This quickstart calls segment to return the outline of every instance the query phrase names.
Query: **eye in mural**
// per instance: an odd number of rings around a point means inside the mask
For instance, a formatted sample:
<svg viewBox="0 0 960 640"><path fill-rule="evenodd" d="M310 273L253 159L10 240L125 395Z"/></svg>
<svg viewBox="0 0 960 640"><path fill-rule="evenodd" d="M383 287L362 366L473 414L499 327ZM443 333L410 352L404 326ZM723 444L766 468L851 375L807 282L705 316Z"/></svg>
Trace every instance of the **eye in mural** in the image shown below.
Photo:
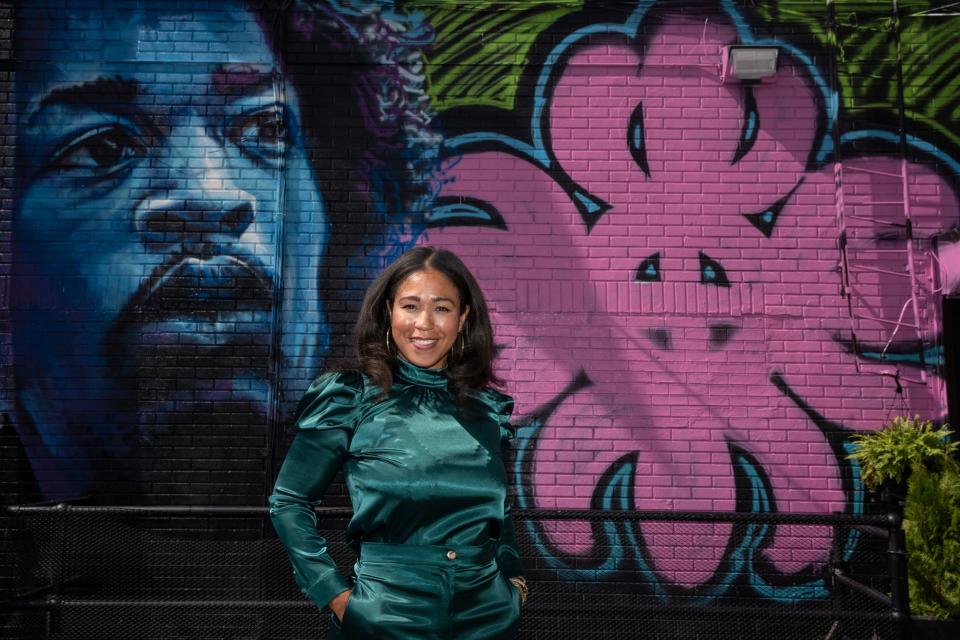
<svg viewBox="0 0 960 640"><path fill-rule="evenodd" d="M720 287L731 287L730 282L727 276L726 271L719 263L711 258L701 251L699 255L700 275L702 284L708 284Z"/></svg>
<svg viewBox="0 0 960 640"><path fill-rule="evenodd" d="M658 252L643 260L637 268L635 277L637 281L646 282L661 281L660 265L660 253Z"/></svg>
<svg viewBox="0 0 960 640"><path fill-rule="evenodd" d="M63 3L37 0L18 10L16 36L17 179L12 232L11 315L14 391L2 400L37 479L39 498L59 500L87 496L102 502L228 501L261 505L288 413L345 329L330 323L323 310L332 296L341 311L357 305L369 272L412 243L435 163L426 105L413 101L423 92L418 49L429 37L417 20L394 12L391 2L288 3L282 15L250 2L166 2L159 0L111 4L82 0ZM317 58L284 60L287 47L308 46ZM329 260L331 241L349 269ZM321 172L338 166L336 179ZM338 284L326 286L337 269Z"/></svg>
<svg viewBox="0 0 960 640"><path fill-rule="evenodd" d="M940 417L938 383L901 385L889 358L877 358L851 340L886 354L935 348L935 329L923 343L889 334L911 292L910 279L877 271L857 275L852 318L839 273L834 142L830 136L835 103L821 73L801 50L781 41L781 64L774 82L762 85L722 84L718 72L722 45L754 38L732 6L694 17L641 3L625 21L587 24L567 34L550 34L556 44L527 77L535 79L527 103L520 97L514 113L530 116L530 130L523 138L489 129L466 130L448 140L451 156L443 199L478 202L505 222L502 228L453 226L438 216L422 242L455 249L482 279L502 327L500 366L527 422L520 432L515 478L522 507L621 511L652 509L803 513L858 513L863 508L856 467L846 460L850 433L880 426L894 405ZM623 571L644 571L655 594L718 598L738 583L769 599L790 601L827 597L819 569L828 561L834 534L830 527L788 525L755 527L735 535L730 525L626 523L613 519L598 523L527 522L528 532L559 574L574 580L603 580ZM844 190L865 204L848 203L847 235L860 261L880 246L889 221L902 220L899 159L879 155L851 157L847 149ZM908 167L914 237L927 238L958 223L958 200L949 182L924 163ZM839 142L881 138L883 132L853 132ZM850 556L858 541L852 535L841 541L839 553ZM904 377L920 378L917 366L900 357ZM911 140L914 152L931 147ZM956 165L939 153L940 166Z"/></svg>

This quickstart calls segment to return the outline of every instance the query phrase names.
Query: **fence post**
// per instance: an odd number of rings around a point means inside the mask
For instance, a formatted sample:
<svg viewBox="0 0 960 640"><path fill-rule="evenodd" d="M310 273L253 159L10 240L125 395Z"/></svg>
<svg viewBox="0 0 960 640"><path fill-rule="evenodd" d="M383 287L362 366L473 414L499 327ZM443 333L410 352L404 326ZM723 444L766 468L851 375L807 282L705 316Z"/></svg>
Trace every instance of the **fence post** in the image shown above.
<svg viewBox="0 0 960 640"><path fill-rule="evenodd" d="M886 484L883 488L882 494L886 509L889 526L888 544L887 548L891 586L891 603L892 613L898 628L898 637L902 640L910 640L911 616L909 598L909 588L905 536L902 526L905 495L905 487Z"/></svg>

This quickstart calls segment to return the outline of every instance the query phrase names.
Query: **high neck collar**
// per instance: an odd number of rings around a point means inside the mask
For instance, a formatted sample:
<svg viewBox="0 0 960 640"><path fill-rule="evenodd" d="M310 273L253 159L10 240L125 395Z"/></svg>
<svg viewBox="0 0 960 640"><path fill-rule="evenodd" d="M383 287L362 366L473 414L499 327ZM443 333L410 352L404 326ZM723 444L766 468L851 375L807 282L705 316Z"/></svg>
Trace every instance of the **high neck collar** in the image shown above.
<svg viewBox="0 0 960 640"><path fill-rule="evenodd" d="M446 368L435 369L419 367L400 357L396 359L395 370L397 377L412 384L425 387L446 389L448 381L446 374Z"/></svg>

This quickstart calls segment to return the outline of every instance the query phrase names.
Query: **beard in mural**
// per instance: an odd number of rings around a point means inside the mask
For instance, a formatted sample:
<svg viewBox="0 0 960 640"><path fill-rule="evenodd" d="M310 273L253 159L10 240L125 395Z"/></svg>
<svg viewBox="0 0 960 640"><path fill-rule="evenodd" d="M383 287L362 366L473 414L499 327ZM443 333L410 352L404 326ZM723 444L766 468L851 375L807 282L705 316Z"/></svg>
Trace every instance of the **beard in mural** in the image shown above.
<svg viewBox="0 0 960 640"><path fill-rule="evenodd" d="M718 71L723 44L755 41L740 15L731 7L709 18L645 13L646 2L624 22L588 25L561 38L531 77L530 131L523 140L498 132L468 131L447 141L452 152L444 188L423 242L454 249L480 278L501 326L499 367L529 424L518 432L516 479L521 507L623 511L651 509L807 513L858 513L864 505L855 467L846 459L850 432L878 428L894 408L941 418L940 380L917 383L922 363L937 365L935 326L921 343L910 328L890 337L911 296L910 279L892 272L906 270L899 160L882 156L851 157L853 142L890 140L888 132L853 132L844 136L847 254L869 268L852 272L849 287L841 279L832 129L836 100L805 53L782 42L780 71L771 85L721 84ZM819 575L834 542L830 527L786 525L740 528L698 523L626 523L614 518L606 523L527 521L527 531L548 562L570 580L612 579L619 571L643 572L650 590L666 600L671 595L721 597L736 584L768 599L800 601L829 595ZM926 239L957 224L959 208L952 186L926 164L909 166L914 236ZM912 139L910 145L935 154L941 168L957 166L951 159ZM839 554L849 558L857 538L840 539ZM929 265L927 256L917 257L918 283Z"/></svg>
<svg viewBox="0 0 960 640"><path fill-rule="evenodd" d="M383 55L362 85L335 66L302 96L288 79L317 62L316 56L281 70L275 51L279 17L254 13L242 3L140 1L110 6L80 0L73 3L26 2L17 19L17 196L13 223L12 316L15 394L5 402L45 498L60 499L92 494L105 501L217 496L218 502L260 502L269 482L272 431L318 370L330 342L331 324L323 309L324 279L331 272L330 238L349 230L343 205L327 199L350 203L353 227L392 220L393 246L356 261L355 269L402 249L421 191L405 180L417 167L394 171L397 162L378 150L395 147L404 123L384 110L397 105L376 95L397 75ZM358 41L357 26L375 24L379 16L357 4L296 3L288 14L291 37L322 51L336 51L341 63L379 43L403 52L400 20L392 22L393 31ZM363 250L371 235L354 230L335 252L341 262ZM349 306L348 291L339 293L338 308ZM338 182L316 172L336 168ZM307 135L325 139L308 150ZM422 117L424 112L408 105L409 118ZM387 189L404 196L390 200Z"/></svg>
<svg viewBox="0 0 960 640"><path fill-rule="evenodd" d="M27 3L18 28L18 195L15 215L12 305L17 428L46 498L64 498L86 493L201 493L214 484L241 494L258 490L214 479L232 468L256 484L255 458L264 454L263 432L273 392L268 374L273 348L284 365L313 369L323 341L315 264L328 239L328 222L301 140L298 98L291 87L275 87L276 60L260 23L240 3L197 23L188 4L168 13L163 2L132 3L104 13L79 4L66 9ZM199 47L178 52L177 35L199 25L192 41ZM218 445L228 448L237 466L217 467ZM289 185L280 201L281 167ZM218 423L213 416L225 410L231 417Z"/></svg>

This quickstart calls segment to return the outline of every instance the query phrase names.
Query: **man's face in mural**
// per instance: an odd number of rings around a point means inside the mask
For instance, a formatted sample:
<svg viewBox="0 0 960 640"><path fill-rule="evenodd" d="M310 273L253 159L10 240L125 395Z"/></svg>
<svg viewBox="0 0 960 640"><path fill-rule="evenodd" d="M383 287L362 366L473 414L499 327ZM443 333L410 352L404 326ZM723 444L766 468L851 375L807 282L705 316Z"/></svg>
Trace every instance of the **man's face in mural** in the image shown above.
<svg viewBox="0 0 960 640"><path fill-rule="evenodd" d="M18 137L18 198L14 225L13 308L17 426L45 495L64 498L97 487L101 469L138 456L150 476L127 476L141 489L166 493L195 482L190 492L234 491L225 477L222 490L213 474L222 467L197 462L223 457L235 460L234 470L251 471L252 492L261 491L256 478L270 405L279 401L267 375L273 365L296 380L313 375L324 341L316 284L317 259L327 240L327 221L300 138L297 95L278 78L277 61L257 20L240 4L176 3L148 0L103 10L53 9L34 1L22 11L17 55ZM153 457L175 460L163 475Z"/></svg>

